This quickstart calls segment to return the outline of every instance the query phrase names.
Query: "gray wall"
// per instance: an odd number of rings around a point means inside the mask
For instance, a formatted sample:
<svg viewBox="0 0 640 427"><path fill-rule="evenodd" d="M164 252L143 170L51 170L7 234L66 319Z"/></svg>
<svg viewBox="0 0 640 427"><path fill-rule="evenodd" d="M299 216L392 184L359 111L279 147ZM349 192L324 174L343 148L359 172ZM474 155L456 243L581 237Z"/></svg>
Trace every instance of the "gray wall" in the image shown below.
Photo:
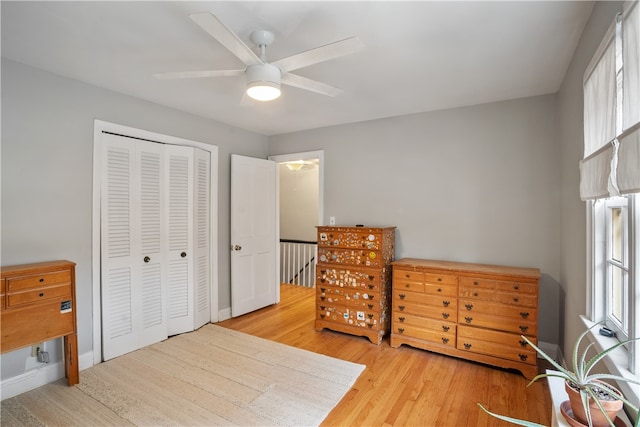
<svg viewBox="0 0 640 427"><path fill-rule="evenodd" d="M98 119L151 131L213 144L219 147L218 203L219 259L219 309L230 307L229 201L230 195L230 153L266 158L268 145L266 137L92 86L64 78L10 61L2 58L2 223L1 264L6 265L54 259L68 259L77 263L77 312L79 331L79 350L81 354L92 350L92 305L91 248L93 133L93 119ZM2 355L2 379L12 377L24 371L29 348ZM49 352L55 361L60 359L58 350Z"/></svg>
<svg viewBox="0 0 640 427"><path fill-rule="evenodd" d="M294 171L289 170L285 164L279 164L280 216L280 239L286 239L312 241L316 241L316 225L318 225L318 204L319 190L318 186L319 168L315 165L311 168Z"/></svg>
<svg viewBox="0 0 640 427"><path fill-rule="evenodd" d="M338 224L396 225L396 258L411 257L535 267L543 272L541 299L540 340L559 344L560 211L560 170L555 95L543 96L339 126L270 137L269 155L324 149L325 180L324 217L335 216Z"/></svg>
<svg viewBox="0 0 640 427"><path fill-rule="evenodd" d="M579 199L579 174L578 163L583 154L583 95L582 82L584 72L607 29L614 19L616 13L622 10L622 2L597 2L583 33L558 95L558 102L561 184L561 267L560 278L565 296L564 311L565 324L564 333L564 350L565 358L580 333L584 330L584 326L578 316L586 313L586 204Z"/></svg>

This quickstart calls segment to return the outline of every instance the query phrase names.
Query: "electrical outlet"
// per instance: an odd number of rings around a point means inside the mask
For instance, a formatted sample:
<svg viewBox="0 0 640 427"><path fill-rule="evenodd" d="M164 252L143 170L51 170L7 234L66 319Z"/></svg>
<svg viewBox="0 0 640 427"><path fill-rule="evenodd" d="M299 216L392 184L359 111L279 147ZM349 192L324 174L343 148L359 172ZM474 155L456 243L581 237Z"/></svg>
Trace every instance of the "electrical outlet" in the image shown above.
<svg viewBox="0 0 640 427"><path fill-rule="evenodd" d="M40 351L44 351L44 343L37 343L31 347L31 357L37 357L38 348Z"/></svg>
<svg viewBox="0 0 640 427"><path fill-rule="evenodd" d="M329 221L329 225L334 225L336 224L336 220L334 216L330 216Z"/></svg>

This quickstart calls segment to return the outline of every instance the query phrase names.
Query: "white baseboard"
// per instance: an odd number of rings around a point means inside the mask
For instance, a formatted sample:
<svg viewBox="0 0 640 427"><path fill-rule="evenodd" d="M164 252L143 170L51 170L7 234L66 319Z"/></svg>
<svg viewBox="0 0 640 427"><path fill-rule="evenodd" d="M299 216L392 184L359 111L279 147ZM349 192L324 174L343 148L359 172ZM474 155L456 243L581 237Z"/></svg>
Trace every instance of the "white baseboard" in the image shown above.
<svg viewBox="0 0 640 427"><path fill-rule="evenodd" d="M47 364L19 375L4 380L0 382L0 401L34 389L49 383L57 381L65 376L64 361ZM79 356L79 369L82 370L93 366L93 352L88 352Z"/></svg>
<svg viewBox="0 0 640 427"><path fill-rule="evenodd" d="M231 318L231 308L226 308L218 311L218 321L222 321L227 320Z"/></svg>

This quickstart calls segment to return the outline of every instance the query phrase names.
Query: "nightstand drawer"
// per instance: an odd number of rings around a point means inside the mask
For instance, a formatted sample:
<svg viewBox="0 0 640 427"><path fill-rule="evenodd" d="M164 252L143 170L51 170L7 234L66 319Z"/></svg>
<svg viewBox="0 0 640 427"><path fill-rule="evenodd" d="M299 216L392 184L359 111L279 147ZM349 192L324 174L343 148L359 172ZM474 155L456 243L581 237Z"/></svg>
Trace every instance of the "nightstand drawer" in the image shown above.
<svg viewBox="0 0 640 427"><path fill-rule="evenodd" d="M15 278L10 277L6 279L6 290L7 294L34 288L48 287L60 284L71 284L71 274L69 270L65 270L63 271L59 271Z"/></svg>
<svg viewBox="0 0 640 427"><path fill-rule="evenodd" d="M7 307L9 308L31 303L44 301L56 298L62 299L66 298L71 299L72 293L70 284L66 285L47 287L21 292L9 293L8 296Z"/></svg>

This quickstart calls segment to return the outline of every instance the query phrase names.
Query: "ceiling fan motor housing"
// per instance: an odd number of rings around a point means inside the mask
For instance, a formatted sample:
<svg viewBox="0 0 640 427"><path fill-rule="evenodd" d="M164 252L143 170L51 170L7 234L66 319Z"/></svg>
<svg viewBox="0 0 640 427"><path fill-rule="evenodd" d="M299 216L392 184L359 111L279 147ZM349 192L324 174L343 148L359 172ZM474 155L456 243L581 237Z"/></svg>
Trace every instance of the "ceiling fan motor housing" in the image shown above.
<svg viewBox="0 0 640 427"><path fill-rule="evenodd" d="M254 84L263 83L271 84L279 86L281 83L281 72L279 68L273 65L269 64L260 64L258 65L251 65L247 67L246 72L247 84L250 86Z"/></svg>

